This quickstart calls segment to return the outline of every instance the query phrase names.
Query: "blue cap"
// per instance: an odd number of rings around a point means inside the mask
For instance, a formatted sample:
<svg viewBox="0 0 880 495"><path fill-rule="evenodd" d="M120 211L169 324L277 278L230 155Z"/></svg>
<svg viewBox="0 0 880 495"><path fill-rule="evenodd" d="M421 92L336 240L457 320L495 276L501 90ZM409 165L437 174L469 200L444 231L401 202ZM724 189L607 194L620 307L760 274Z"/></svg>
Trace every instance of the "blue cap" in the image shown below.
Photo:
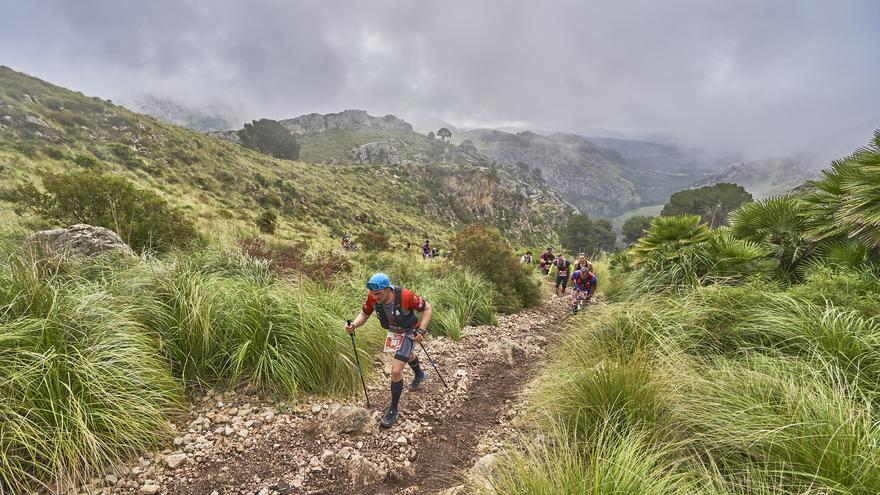
<svg viewBox="0 0 880 495"><path fill-rule="evenodd" d="M376 273L371 276L367 284L368 290L382 290L391 286L390 278L385 274L380 272L381 273Z"/></svg>

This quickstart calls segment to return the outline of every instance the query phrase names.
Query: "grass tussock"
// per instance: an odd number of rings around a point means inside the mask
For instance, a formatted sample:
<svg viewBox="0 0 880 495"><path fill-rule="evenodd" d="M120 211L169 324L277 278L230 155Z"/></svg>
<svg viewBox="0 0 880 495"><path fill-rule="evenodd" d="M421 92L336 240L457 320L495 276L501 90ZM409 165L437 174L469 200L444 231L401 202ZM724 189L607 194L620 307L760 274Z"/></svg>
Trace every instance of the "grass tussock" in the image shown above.
<svg viewBox="0 0 880 495"><path fill-rule="evenodd" d="M344 330L344 321L357 313L366 295L364 282L372 271L387 270L396 282L411 287L431 301L436 310L431 330L456 338L464 325L494 323L493 287L480 276L449 263L389 255L354 258L346 271L310 278L295 272L276 271L270 262L243 254L238 247L211 247L154 258L63 259L27 251L10 242L0 246L0 452L0 493L21 493L41 484L82 484L110 467L159 446L171 433L169 420L184 410L188 393L204 387L234 388L288 399L307 394L347 395L360 388L351 340ZM383 332L374 318L356 336L362 364L381 346Z"/></svg>

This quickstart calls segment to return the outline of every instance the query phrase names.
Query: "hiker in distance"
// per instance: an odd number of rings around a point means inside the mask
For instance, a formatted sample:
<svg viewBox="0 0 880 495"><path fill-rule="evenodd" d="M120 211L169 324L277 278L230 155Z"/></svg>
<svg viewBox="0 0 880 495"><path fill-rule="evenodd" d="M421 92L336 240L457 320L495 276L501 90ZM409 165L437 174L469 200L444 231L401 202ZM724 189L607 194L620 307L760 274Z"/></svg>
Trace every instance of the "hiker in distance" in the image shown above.
<svg viewBox="0 0 880 495"><path fill-rule="evenodd" d="M421 342L432 315L432 307L428 302L408 289L391 285L389 277L383 273L377 273L370 277L367 286L369 293L359 315L345 329L350 335L357 328L363 325L372 313L376 313L382 327L387 330L385 345L385 352L394 352L391 371L391 399L390 406L380 422L381 426L388 428L395 423L398 413L398 405L403 389L403 368L408 362L414 373L414 378L408 386L409 390L416 390L429 374L421 369L420 362L415 353L415 345Z"/></svg>

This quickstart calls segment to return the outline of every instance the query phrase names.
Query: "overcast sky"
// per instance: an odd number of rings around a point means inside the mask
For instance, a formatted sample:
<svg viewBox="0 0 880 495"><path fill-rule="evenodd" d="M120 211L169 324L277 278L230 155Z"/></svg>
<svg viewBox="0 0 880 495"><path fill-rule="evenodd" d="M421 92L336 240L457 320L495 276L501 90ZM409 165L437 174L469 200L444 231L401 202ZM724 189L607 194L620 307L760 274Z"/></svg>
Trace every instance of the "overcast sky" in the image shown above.
<svg viewBox="0 0 880 495"><path fill-rule="evenodd" d="M880 0L758 0L524 1L310 0L56 0L1 0L0 7L0 63L83 93L121 100L146 93L199 106L221 104L242 120L262 117L286 118L312 112L328 113L354 107L379 115L436 117L458 125L520 126L577 132L597 127L627 132L658 133L723 149L742 149L753 155L773 154L802 145L809 138L835 132L880 116Z"/></svg>

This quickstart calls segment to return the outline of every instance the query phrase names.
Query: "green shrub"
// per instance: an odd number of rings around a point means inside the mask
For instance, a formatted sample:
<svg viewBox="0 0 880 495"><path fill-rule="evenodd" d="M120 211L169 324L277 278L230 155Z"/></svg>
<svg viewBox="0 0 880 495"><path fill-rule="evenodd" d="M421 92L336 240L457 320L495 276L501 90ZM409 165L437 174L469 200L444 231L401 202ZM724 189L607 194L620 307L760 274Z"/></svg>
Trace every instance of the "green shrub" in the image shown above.
<svg viewBox="0 0 880 495"><path fill-rule="evenodd" d="M371 231L360 235L356 238L362 248L368 251L387 251L390 247L390 242L386 234L379 232Z"/></svg>
<svg viewBox="0 0 880 495"><path fill-rule="evenodd" d="M89 154L79 154L74 157L73 160L77 165L85 169L96 169L100 166L100 162L93 155Z"/></svg>
<svg viewBox="0 0 880 495"><path fill-rule="evenodd" d="M43 178L44 193L31 183L19 185L8 198L15 202L19 211L30 211L49 221L64 225L83 223L108 228L114 231L135 250L147 250L164 251L174 247L187 246L198 240L199 235L192 220L180 210L171 206L160 196L154 192L136 187L132 182L121 176L87 170L65 174L47 174Z"/></svg>
<svg viewBox="0 0 880 495"><path fill-rule="evenodd" d="M428 328L455 339L460 338L462 327L469 325L484 325L497 323L494 311L491 285L481 277L466 271L449 271L435 283L430 291L432 303L436 311Z"/></svg>
<svg viewBox="0 0 880 495"><path fill-rule="evenodd" d="M277 227L278 219L277 214L271 210L264 210L256 221L256 224L261 233L271 235L275 233Z"/></svg>
<svg viewBox="0 0 880 495"><path fill-rule="evenodd" d="M496 307L503 312L513 312L525 307L537 306L541 301L540 281L535 278L535 272L531 267L520 264L512 248L502 237L498 230L476 225L471 225L460 231L450 240L452 246L454 262L467 267L493 283L499 296L496 300Z"/></svg>
<svg viewBox="0 0 880 495"><path fill-rule="evenodd" d="M296 283L279 279L261 261L240 259L231 253L226 260L207 258L179 259L165 270L154 270L138 285L143 291L135 297L148 302L143 314L144 322L162 335L163 349L171 360L174 371L188 383L198 385L236 385L241 382L283 396L293 396L303 393L338 393L352 390L357 378L347 334L341 331L347 313L327 313L327 306L339 308L342 304L328 303L327 299L350 297L350 293L334 290L303 280ZM360 305L359 301L346 299L349 309ZM231 272L222 266L234 263L235 270Z"/></svg>

